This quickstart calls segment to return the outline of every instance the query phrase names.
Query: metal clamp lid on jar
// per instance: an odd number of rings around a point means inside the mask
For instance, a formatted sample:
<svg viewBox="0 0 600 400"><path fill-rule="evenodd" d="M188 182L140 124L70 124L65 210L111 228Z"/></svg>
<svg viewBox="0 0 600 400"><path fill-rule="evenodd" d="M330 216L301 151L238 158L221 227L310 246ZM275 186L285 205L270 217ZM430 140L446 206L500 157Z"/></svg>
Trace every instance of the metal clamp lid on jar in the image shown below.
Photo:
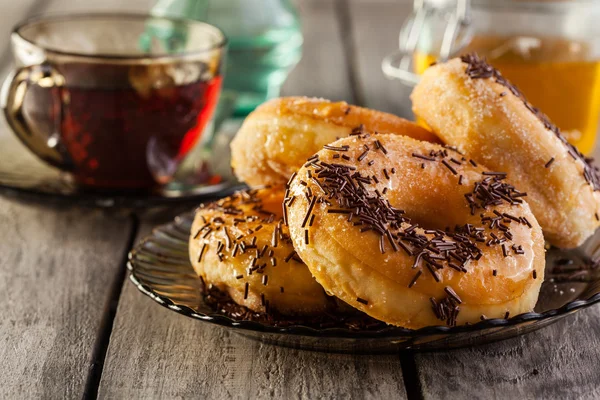
<svg viewBox="0 0 600 400"><path fill-rule="evenodd" d="M414 0L412 13L403 25L399 35L399 49L387 55L382 62L382 69L387 78L397 79L410 86L416 85L419 81L419 76L412 71L411 67L413 58L423 31L426 20L434 13L439 12L441 6L447 5L448 0ZM470 0L456 0L455 8L449 12L438 55L439 60L444 61L448 59L453 52L455 41L460 31L469 25Z"/></svg>

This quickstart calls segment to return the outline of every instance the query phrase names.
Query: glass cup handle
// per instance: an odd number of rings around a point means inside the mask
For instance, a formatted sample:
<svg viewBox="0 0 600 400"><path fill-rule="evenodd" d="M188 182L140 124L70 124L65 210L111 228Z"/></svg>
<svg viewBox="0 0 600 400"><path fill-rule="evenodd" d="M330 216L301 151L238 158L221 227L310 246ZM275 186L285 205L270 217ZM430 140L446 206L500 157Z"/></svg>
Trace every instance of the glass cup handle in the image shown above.
<svg viewBox="0 0 600 400"><path fill-rule="evenodd" d="M59 88L64 85L64 77L48 64L44 64L22 67L11 72L4 82L0 96L5 117L7 122L17 137L37 156L49 164L63 170L71 170L72 163L60 140L60 134L62 119L62 101ZM41 132L33 127L27 120L23 112L23 105L28 89L33 83L45 88L49 88L52 94L54 122L54 128L50 134Z"/></svg>
<svg viewBox="0 0 600 400"><path fill-rule="evenodd" d="M414 86L419 83L420 78L417 74L411 71L412 59L413 54L407 51L401 50L397 50L384 57L381 66L384 73L389 79L397 79L399 80L408 86Z"/></svg>
<svg viewBox="0 0 600 400"><path fill-rule="evenodd" d="M413 72L411 67L414 54L417 49L420 38L426 25L428 19L436 9L427 5L425 0L414 0L413 12L403 25L399 37L399 50L388 55L383 59L381 67L385 75L391 79L397 79L409 86L415 86L419 81L419 76ZM452 54L456 39L459 33L464 27L469 25L471 0L456 0L456 8L449 16L444 31L439 52L439 60L444 61L448 59Z"/></svg>

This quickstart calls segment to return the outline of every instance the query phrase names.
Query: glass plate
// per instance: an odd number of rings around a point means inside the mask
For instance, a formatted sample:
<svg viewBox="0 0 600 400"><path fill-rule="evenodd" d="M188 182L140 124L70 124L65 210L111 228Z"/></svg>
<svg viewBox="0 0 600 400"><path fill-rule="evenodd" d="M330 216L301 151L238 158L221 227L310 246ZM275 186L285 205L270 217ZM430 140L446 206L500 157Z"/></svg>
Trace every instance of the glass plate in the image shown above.
<svg viewBox="0 0 600 400"><path fill-rule="evenodd" d="M69 174L62 172L43 163L34 156L12 135L3 134L0 138L0 193L4 194L45 199L63 200L98 207L147 207L197 200L209 197L223 196L243 187L231 173L229 146L232 137L240 126L240 121L232 120L224 123L217 134L211 137L210 142L199 145L182 165L171 183L163 187L152 191L132 192L119 192L83 190L73 183ZM215 177L219 178L217 183Z"/></svg>
<svg viewBox="0 0 600 400"><path fill-rule="evenodd" d="M188 238L194 213L187 213L176 218L173 222L155 228L152 234L140 241L129 255L128 267L131 272L130 279L141 291L163 306L173 311L198 320L227 327L247 337L284 346L323 351L370 353L394 352L405 349L424 350L457 348L507 339L542 328L570 314L600 301L600 270L593 261L600 255L600 231L580 248L573 250L549 249L547 255L546 280L543 285L535 311L515 316L508 319L488 319L469 326L450 327L444 326L435 326L414 330L379 324L370 329L355 329L345 326L324 328L320 325L298 324L279 326L275 323L236 319L215 310L206 301L202 293L202 285L188 260Z"/></svg>

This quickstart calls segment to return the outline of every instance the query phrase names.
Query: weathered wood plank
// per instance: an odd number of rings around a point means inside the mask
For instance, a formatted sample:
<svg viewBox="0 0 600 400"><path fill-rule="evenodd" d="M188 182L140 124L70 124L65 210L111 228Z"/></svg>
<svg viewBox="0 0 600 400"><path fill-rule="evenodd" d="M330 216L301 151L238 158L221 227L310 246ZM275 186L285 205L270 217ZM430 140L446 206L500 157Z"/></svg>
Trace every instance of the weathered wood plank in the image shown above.
<svg viewBox="0 0 600 400"><path fill-rule="evenodd" d="M593 306L544 329L524 336L483 346L443 353L426 353L414 355L420 387L425 398L437 399L451 396L456 399L489 398L542 398L546 399L581 398L600 398L600 307ZM597 146L594 155L598 160L600 156L600 146Z"/></svg>
<svg viewBox="0 0 600 400"><path fill-rule="evenodd" d="M99 393L99 398L209 398L213 399L242 398L322 398L326 399L347 398L406 398L398 356L383 356L375 357L320 353L290 349L260 343L240 336L224 328L213 326L186 318L159 306L143 295L130 283L126 282L121 296ZM153 225L171 218L170 214L164 214L142 225L142 235L147 234Z"/></svg>
<svg viewBox="0 0 600 400"><path fill-rule="evenodd" d="M409 97L411 89L399 82L386 79L381 69L381 62L384 56L398 48L398 35L403 22L412 9L412 3L405 0L400 1L390 0L367 1L361 0L348 0L350 33L353 40L354 48L354 62L356 66L356 78L365 106L392 113L408 118L412 117Z"/></svg>
<svg viewBox="0 0 600 400"><path fill-rule="evenodd" d="M543 330L523 337L490 345L444 353L433 353L419 354L415 357L421 388L426 398L490 398L494 397L507 398L593 398L599 396L598 357L599 310L595 308L576 315ZM363 2L353 1L351 9L356 30L357 46L362 50L359 54L360 75L368 105L405 115L409 115L408 90L403 88L387 90L381 86L383 79L373 77L364 71L372 72L390 47L397 46L395 42L387 44L390 37L396 40L399 24L408 9L406 4L392 3L378 3L378 7L371 7ZM377 21L385 28L378 29L377 34L386 49L365 47L370 40L368 27Z"/></svg>
<svg viewBox="0 0 600 400"><path fill-rule="evenodd" d="M222 328L200 323L178 315L159 306L139 293L134 286L126 281L122 293L99 392L100 398L169 398L192 397L221 399L228 398L402 398L406 397L399 358L395 356L371 357L318 353L282 348L252 341ZM344 64L344 55L332 1L311 0L301 2L305 43L303 59L290 76L283 90L286 95L322 96L336 100L343 99L351 101L352 97ZM144 218L141 231L146 232L161 220L167 221L174 215L173 211L156 218Z"/></svg>
<svg viewBox="0 0 600 400"><path fill-rule="evenodd" d="M455 399L528 398L553 399L582 398L600 398L600 386L600 308L596 307L578 313L542 330L510 340L472 348L448 352L417 354L416 359L420 383L425 398L437 399L451 397Z"/></svg>
<svg viewBox="0 0 600 400"><path fill-rule="evenodd" d="M111 302L111 287L121 277L122 263L132 226L130 218L120 216L108 216L86 209L30 203L8 198L0 198L0 288L4 301L0 316L0 358L4 361L0 370L0 398L74 398L82 396L93 364L98 338ZM3 56L2 79L10 68L8 37L10 31L17 22L43 10L43 1L26 0L17 2L5 0L0 3L0 52ZM2 117L0 123L1 135L6 137L10 135Z"/></svg>
<svg viewBox="0 0 600 400"><path fill-rule="evenodd" d="M414 356L421 391L425 398L455 398L459 399L484 398L598 398L600 394L599 356L600 350L600 308L594 307L535 333L506 341L478 347L447 352L418 354ZM410 2L385 1L369 2L361 0L350 0L350 19L356 51L358 79L367 106L393 112L403 116L410 116L409 88L403 87L400 83L386 80L380 70L380 63L385 54L398 47L397 38L402 21L410 11ZM596 156L600 155L597 149Z"/></svg>
<svg viewBox="0 0 600 400"><path fill-rule="evenodd" d="M304 37L304 44L302 60L290 74L282 89L282 94L287 96L298 95L321 97L333 100L339 100L352 101L352 89L349 84L349 79L346 66L346 58L342 44L341 29L337 19L333 0L320 1L316 0L296 1L299 9Z"/></svg>
<svg viewBox="0 0 600 400"><path fill-rule="evenodd" d="M129 218L104 215L100 212L70 207L57 207L28 204L0 197L0 291L4 300L0 320L0 357L3 361L0 370L0 398L29 398L33 397L60 398L80 397L83 393L93 358L96 342L105 314L109 308L111 287L118 278L127 246L131 223Z"/></svg>

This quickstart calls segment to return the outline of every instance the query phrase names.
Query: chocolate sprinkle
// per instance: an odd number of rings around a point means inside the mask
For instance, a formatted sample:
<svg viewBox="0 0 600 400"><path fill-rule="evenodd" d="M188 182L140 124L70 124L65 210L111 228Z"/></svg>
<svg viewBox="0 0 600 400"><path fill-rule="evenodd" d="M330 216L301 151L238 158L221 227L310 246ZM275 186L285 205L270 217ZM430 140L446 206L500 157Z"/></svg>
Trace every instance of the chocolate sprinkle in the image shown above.
<svg viewBox="0 0 600 400"><path fill-rule="evenodd" d="M213 286L208 287L204 286L201 291L207 305L217 313L228 317L236 321L254 321L276 327L306 326L318 329L331 328L340 328L355 331L378 331L387 327L385 323L374 319L357 310L339 309L337 303L331 300L330 304L331 310L314 316L293 316L281 314L265 300L265 312L256 312L234 302L229 295ZM280 292L284 293L284 289L280 286Z"/></svg>
<svg viewBox="0 0 600 400"><path fill-rule="evenodd" d="M357 297L356 301L365 305L368 305L368 301L359 297Z"/></svg>
<svg viewBox="0 0 600 400"><path fill-rule="evenodd" d="M462 302L461 298L458 295L451 287L448 286L444 288L444 290L457 304L461 304Z"/></svg>
<svg viewBox="0 0 600 400"><path fill-rule="evenodd" d="M198 258L198 262L201 262L202 259L208 244L204 243L199 253Z"/></svg>
<svg viewBox="0 0 600 400"><path fill-rule="evenodd" d="M483 255L482 244L502 246L503 255L508 256L508 246L512 246L515 253L523 252L522 247L512 243L509 221L527 225L526 220L512 216L506 216L494 209L500 205L520 205L527 194L519 191L505 181L507 174L503 172L481 172L479 181L473 178L472 189L465 194L465 201L474 216L476 210L481 210L481 225L468 224L442 229L423 229L409 219L403 210L394 207L385 196L386 191L379 192L372 170L366 175L354 166L327 162L316 157L308 167L321 193L314 193L310 198L310 204L304 217L305 222L311 217L315 203L325 204L323 211L330 214L345 214L349 224L366 235L376 235L380 253L402 251L414 259L415 274L407 287L413 287L426 268L436 282L441 282L443 268L449 268L459 273L468 273L467 267L472 260L479 260ZM451 288L445 291L448 297L439 301L431 299L437 317L451 326L455 325L461 300ZM413 153L413 157L426 161L437 161L456 175L466 159L451 161L452 147L430 151L424 155ZM356 143L360 146L355 154L362 154L365 148L366 135L359 135ZM379 140L374 146L380 149L384 147ZM463 185L463 174L457 178ZM294 257L294 253L287 257L286 261ZM395 167L390 172L395 174ZM385 169L383 175L388 176Z"/></svg>
<svg viewBox="0 0 600 400"><path fill-rule="evenodd" d="M472 192L465 195L471 209L472 216L476 209L486 209L491 206L499 205L503 203L507 203L513 205L519 204L523 202L520 198L526 196L526 193L518 191L515 187L505 182L501 182L505 179L505 174L496 172L484 172L481 174L489 177L475 183Z"/></svg>
<svg viewBox="0 0 600 400"><path fill-rule="evenodd" d="M417 158L429 161L434 161L437 160L433 157L426 156L414 153L412 153L412 156Z"/></svg>
<svg viewBox="0 0 600 400"><path fill-rule="evenodd" d="M302 226L303 229L306 225L312 213L312 211L317 201L317 196L313 196L310 202L309 207L307 211L304 219L301 226Z"/></svg>
<svg viewBox="0 0 600 400"><path fill-rule="evenodd" d="M441 279L437 271L433 268L432 264L428 263L425 263L426 266L429 271L433 277L434 277L435 281L439 283L441 280Z"/></svg>
<svg viewBox="0 0 600 400"><path fill-rule="evenodd" d="M457 171L445 160L442 160L442 164L448 168L451 171L453 175L457 175Z"/></svg>
<svg viewBox="0 0 600 400"><path fill-rule="evenodd" d="M383 146L379 140L376 140L375 142L377 146L377 148L381 150L383 153L387 155L388 153L388 152L384 146Z"/></svg>
<svg viewBox="0 0 600 400"><path fill-rule="evenodd" d="M328 150L337 151L343 152L348 151L349 147L350 146L334 147L336 146L326 145L325 144L324 148Z"/></svg>
<svg viewBox="0 0 600 400"><path fill-rule="evenodd" d="M446 322L450 326L456 326L456 320L460 310L455 298L451 296L449 296L439 301L437 301L431 296L430 301L432 305L432 309L436 317L441 320Z"/></svg>
<svg viewBox="0 0 600 400"><path fill-rule="evenodd" d="M289 255L285 257L284 261L287 263L296 256L296 251L294 251L296 250L292 251Z"/></svg>
<svg viewBox="0 0 600 400"><path fill-rule="evenodd" d="M509 254L508 253L506 246L506 244L502 243L502 249L503 255L504 257L508 257Z"/></svg>
<svg viewBox="0 0 600 400"><path fill-rule="evenodd" d="M555 158L553 157L545 164L545 168L549 168L555 160Z"/></svg>
<svg viewBox="0 0 600 400"><path fill-rule="evenodd" d="M412 279L408 286L408 288L412 288L416 283L418 279L421 275L422 274L422 270L418 270L417 272Z"/></svg>

